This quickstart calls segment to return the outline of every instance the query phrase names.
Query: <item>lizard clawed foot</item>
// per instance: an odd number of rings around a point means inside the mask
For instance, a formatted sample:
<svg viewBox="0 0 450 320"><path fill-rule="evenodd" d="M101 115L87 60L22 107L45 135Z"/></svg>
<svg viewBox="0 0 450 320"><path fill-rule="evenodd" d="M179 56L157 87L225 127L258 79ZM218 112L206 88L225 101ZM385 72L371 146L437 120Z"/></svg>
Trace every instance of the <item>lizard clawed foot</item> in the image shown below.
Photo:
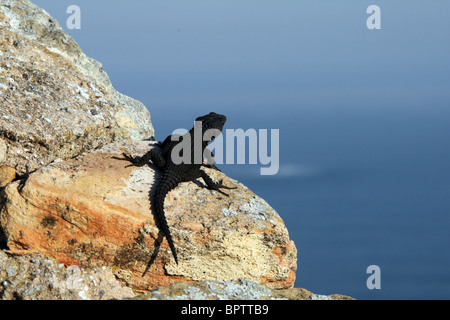
<svg viewBox="0 0 450 320"><path fill-rule="evenodd" d="M233 189L237 189L237 187L230 187L223 184L223 180L220 180L215 186L214 190L219 192L224 195L229 197L229 194L226 193L219 189L226 189L230 190Z"/></svg>
<svg viewBox="0 0 450 320"><path fill-rule="evenodd" d="M205 163L207 164L203 164L204 167L216 170L220 172L222 171L214 164L209 164Z"/></svg>
<svg viewBox="0 0 450 320"><path fill-rule="evenodd" d="M136 156L137 157L132 157L132 156L125 153L123 153L121 154L125 157L124 158L114 157L112 157L113 159L127 161L128 161L132 163L124 167L128 167L137 166L139 167L144 165L147 163L144 161L142 161L142 157Z"/></svg>

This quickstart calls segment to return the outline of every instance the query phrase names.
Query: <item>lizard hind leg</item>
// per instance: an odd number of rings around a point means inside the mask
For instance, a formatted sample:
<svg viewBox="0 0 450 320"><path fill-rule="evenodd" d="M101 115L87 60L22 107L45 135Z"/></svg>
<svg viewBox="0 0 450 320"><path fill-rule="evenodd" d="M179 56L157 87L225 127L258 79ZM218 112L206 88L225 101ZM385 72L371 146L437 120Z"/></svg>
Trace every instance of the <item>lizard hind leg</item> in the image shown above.
<svg viewBox="0 0 450 320"><path fill-rule="evenodd" d="M237 187L231 187L227 186L222 183L223 179L218 182L214 182L211 178L206 172L202 172L202 174L201 176L204 181L209 189L217 191L226 196L228 196L230 195L226 193L219 189L229 189L227 190L233 189L237 189Z"/></svg>

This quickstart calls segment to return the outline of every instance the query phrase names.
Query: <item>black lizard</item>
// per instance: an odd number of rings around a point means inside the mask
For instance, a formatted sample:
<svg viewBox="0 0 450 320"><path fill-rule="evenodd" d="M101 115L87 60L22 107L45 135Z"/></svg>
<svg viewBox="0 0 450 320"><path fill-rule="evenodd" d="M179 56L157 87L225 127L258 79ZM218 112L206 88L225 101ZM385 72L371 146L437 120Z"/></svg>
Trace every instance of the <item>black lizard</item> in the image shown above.
<svg viewBox="0 0 450 320"><path fill-rule="evenodd" d="M176 263L178 264L178 259L177 254L164 211L164 203L166 195L180 183L202 178L209 189L214 190L228 196L228 195L219 189L236 189L222 184L222 181L214 182L211 177L201 168L205 166L219 170L211 162L212 158L212 154L205 149L209 143L217 136L221 134L222 129L226 121L226 116L212 112L197 118L192 129L182 136L176 135L170 135L161 143L156 144L160 148L154 148L141 157L132 157L124 153L125 158L131 162L135 166L143 166L151 161L158 169L162 171L162 175L157 186L153 202L154 206L155 220L158 227L166 237ZM207 164L203 164L203 157L206 153L208 160ZM199 133L201 133L201 144L199 145ZM190 154L183 153L189 150ZM182 148L184 142L184 146L190 148ZM184 158L184 162L179 162Z"/></svg>

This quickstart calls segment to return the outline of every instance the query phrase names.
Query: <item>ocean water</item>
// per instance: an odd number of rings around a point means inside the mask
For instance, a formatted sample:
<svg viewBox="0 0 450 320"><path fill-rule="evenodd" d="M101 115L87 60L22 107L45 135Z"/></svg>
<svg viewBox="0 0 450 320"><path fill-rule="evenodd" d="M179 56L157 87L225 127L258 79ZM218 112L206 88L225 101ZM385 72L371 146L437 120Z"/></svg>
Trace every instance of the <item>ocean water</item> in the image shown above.
<svg viewBox="0 0 450 320"><path fill-rule="evenodd" d="M309 116L302 120L301 113L296 114L299 126L280 126L280 138L283 142L280 154L280 169L278 177L250 175L248 170L235 168L237 177L271 204L285 221L291 236L298 248L298 268L296 286L305 287L314 292L327 294L342 293L361 299L450 299L450 167L450 112L441 110L385 112L369 117L357 112L342 117L335 114ZM369 276L366 272L369 265L379 265L381 273L381 289L368 290L366 283ZM225 169L233 176L233 168Z"/></svg>

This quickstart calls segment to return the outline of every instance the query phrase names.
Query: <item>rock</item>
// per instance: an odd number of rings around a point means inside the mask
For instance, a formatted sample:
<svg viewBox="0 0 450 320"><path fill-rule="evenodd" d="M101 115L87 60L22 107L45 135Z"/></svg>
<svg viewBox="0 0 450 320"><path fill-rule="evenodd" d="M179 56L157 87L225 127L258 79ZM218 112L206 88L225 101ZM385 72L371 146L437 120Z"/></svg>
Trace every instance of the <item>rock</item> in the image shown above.
<svg viewBox="0 0 450 320"><path fill-rule="evenodd" d="M260 300L274 298L270 289L253 281L246 279L232 279L234 280L222 281L201 281L194 283L178 282L164 287L158 288L148 293L142 294L132 299L141 300L238 300Z"/></svg>
<svg viewBox="0 0 450 320"><path fill-rule="evenodd" d="M112 299L121 299L134 297L135 293L129 288L123 285L117 281L110 269L105 267L99 268L81 268L77 266L71 266L66 268L55 260L41 255L34 254L20 255L16 255L0 250L0 300L22 299L27 300L89 300Z"/></svg>
<svg viewBox="0 0 450 320"><path fill-rule="evenodd" d="M2 99L0 106L0 166L8 166L16 169L18 176L33 171L57 159L69 159L86 151L100 147L115 140L126 139L143 140L153 137L153 129L148 111L142 103L118 93L112 86L100 63L86 56L75 41L63 31L56 20L43 10L26 0L2 0L0 4L0 95Z"/></svg>
<svg viewBox="0 0 450 320"><path fill-rule="evenodd" d="M323 295L315 294L305 289L299 288L293 288L281 290L275 289L270 289L256 282L246 279L236 279L225 281L204 281L193 283L180 282L172 284L168 286L156 289L148 293L142 294L132 298L136 300L353 300L353 298L342 295Z"/></svg>
<svg viewBox="0 0 450 320"><path fill-rule="evenodd" d="M69 160L56 162L42 168L31 174L23 184L18 181L7 184L2 196L8 199L0 210L1 222L9 249L15 253L38 253L52 257L65 264L94 267L111 267L115 275L134 289L149 290L179 281L188 282L210 280L225 281L238 278L246 278L271 288L288 288L294 285L296 267L296 249L280 216L262 199L238 182L215 170L211 170L211 176L216 179L223 179L225 185L238 187L229 191L229 198L206 188L199 181L183 183L169 193L165 203L166 216L177 248L180 262L178 266L174 261L165 238L159 251L158 231L150 209L149 192L160 175L151 167L126 167L130 162L113 159L125 151L134 155L141 155L149 150L149 142L117 142Z"/></svg>
<svg viewBox="0 0 450 320"><path fill-rule="evenodd" d="M0 188L4 187L10 182L14 180L16 176L16 170L13 168L6 166L0 166Z"/></svg>

